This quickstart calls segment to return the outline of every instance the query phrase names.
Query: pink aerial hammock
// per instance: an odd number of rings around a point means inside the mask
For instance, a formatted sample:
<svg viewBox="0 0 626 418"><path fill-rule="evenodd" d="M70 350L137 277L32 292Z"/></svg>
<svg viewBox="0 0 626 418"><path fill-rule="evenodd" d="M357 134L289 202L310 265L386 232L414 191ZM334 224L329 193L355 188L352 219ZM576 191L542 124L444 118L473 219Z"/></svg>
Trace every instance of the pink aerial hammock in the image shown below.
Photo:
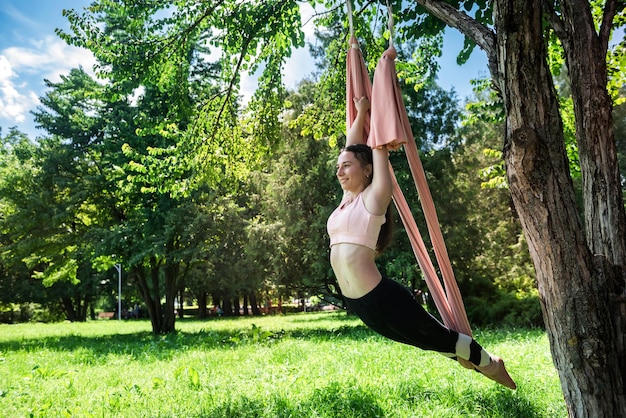
<svg viewBox="0 0 626 418"><path fill-rule="evenodd" d="M472 336L471 330L459 289L456 282L440 227L435 208L408 119L398 82L395 65L396 51L390 38L389 48L384 52L377 65L372 86L360 49L353 30L351 4L347 1L350 29L350 39L346 62L347 79L346 88L346 115L347 129L350 128L356 116L353 98L367 97L371 102L369 114L365 121L364 140L371 148L385 148L394 151L403 145L422 206L438 265L442 274L443 284L439 278L403 193L399 186L391 165L389 167L392 176L393 188L393 201L408 234L411 245L434 301L444 323L448 328ZM393 23L390 11L389 28L391 32Z"/></svg>

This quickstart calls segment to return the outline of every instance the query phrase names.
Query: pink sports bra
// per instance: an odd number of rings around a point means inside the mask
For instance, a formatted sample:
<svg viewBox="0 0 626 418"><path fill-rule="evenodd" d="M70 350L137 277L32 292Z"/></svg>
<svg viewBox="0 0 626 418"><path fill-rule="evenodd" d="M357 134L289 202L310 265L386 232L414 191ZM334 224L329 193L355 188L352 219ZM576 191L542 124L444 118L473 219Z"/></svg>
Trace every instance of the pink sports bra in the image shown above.
<svg viewBox="0 0 626 418"><path fill-rule="evenodd" d="M341 243L351 243L365 246L375 251L381 226L385 223L385 215L372 215L366 208L362 198L362 192L356 198L349 202L344 198L341 203L329 217L327 223L327 230L330 237L330 246Z"/></svg>

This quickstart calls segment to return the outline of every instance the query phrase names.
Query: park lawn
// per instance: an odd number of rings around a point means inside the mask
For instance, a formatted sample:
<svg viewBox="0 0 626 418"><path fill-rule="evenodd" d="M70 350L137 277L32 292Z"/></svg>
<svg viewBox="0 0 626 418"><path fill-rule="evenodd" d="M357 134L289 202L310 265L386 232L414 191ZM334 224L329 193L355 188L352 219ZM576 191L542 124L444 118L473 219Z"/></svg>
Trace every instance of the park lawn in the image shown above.
<svg viewBox="0 0 626 418"><path fill-rule="evenodd" d="M476 330L476 337L488 350L504 358L511 374L518 384L518 391L511 391L439 355L387 340L366 329L359 320L342 312L326 312L245 318L177 321L175 335L153 336L148 321L94 321L79 323L0 325L0 416L15 417L306 417L508 417L567 417L558 379L550 357L547 336L542 330Z"/></svg>

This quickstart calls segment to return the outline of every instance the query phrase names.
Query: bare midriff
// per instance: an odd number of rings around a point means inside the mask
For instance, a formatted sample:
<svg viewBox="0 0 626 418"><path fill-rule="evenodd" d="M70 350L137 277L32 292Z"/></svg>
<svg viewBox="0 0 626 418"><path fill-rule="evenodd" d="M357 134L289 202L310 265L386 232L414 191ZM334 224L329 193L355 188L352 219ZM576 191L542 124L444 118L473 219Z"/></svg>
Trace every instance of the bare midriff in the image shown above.
<svg viewBox="0 0 626 418"><path fill-rule="evenodd" d="M342 292L345 297L352 299L357 299L367 294L378 285L381 279L381 275L375 263L375 251L367 247L361 245L348 243L340 243L332 246L330 253L330 261Z"/></svg>

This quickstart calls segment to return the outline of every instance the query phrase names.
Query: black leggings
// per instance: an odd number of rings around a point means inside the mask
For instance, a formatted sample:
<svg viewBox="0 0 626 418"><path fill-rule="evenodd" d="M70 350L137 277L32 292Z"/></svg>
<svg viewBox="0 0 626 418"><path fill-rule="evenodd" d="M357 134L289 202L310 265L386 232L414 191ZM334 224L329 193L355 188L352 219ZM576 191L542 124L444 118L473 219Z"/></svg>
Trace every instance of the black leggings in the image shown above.
<svg viewBox="0 0 626 418"><path fill-rule="evenodd" d="M378 333L393 340L418 347L422 349L436 351L442 353L455 353L459 333L447 328L433 316L425 310L408 289L395 281L383 276L381 282L371 291L359 299L352 299L346 298L347 307L359 316L366 325Z"/></svg>

